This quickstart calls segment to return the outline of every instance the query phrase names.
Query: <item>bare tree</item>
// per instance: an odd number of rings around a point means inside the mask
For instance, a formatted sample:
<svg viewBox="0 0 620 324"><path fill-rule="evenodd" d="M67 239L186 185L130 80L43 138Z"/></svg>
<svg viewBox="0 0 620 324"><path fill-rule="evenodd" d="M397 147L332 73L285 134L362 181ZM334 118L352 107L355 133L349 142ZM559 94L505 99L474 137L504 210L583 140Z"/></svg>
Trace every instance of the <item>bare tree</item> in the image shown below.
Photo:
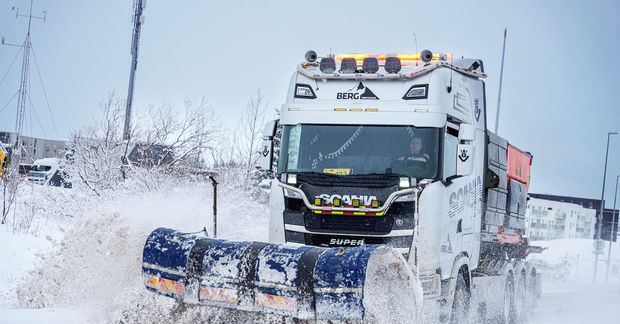
<svg viewBox="0 0 620 324"><path fill-rule="evenodd" d="M197 100L188 99L184 101L183 111L179 114L172 105L162 104L158 108L150 107L146 115L136 119L136 123L132 125L129 140L123 140L124 103L112 93L101 103L102 117L89 127L84 128L72 135L72 158L67 161L66 169L73 185L83 185L97 195L101 195L102 191L114 189L129 176L150 177L147 171L139 171L135 168L147 170L154 169L168 172L172 167L177 172L187 168L194 169L203 165L207 151L214 149L221 127L212 110L207 107L205 99Z"/></svg>
<svg viewBox="0 0 620 324"><path fill-rule="evenodd" d="M210 156L212 164L215 169L222 169L237 168L241 165L237 159L237 150L235 146L238 141L239 136L237 132L232 132L226 132L227 135L223 135L218 138L216 144L212 150L210 150Z"/></svg>
<svg viewBox="0 0 620 324"><path fill-rule="evenodd" d="M123 141L122 135L123 129L124 107L123 102L112 91L101 103L102 117L91 125L76 132L72 135L72 152L71 159L65 166L73 184L83 185L99 196L102 190L114 188L123 178L123 166L122 161L129 145L129 141Z"/></svg>
<svg viewBox="0 0 620 324"><path fill-rule="evenodd" d="M262 128L264 124L264 119L267 103L265 102L260 90L257 90L256 96L251 96L245 110L240 120L240 125L238 135L238 139L236 147L238 158L245 170L246 174L246 182L249 174L256 165L260 156L257 152L260 144Z"/></svg>
<svg viewBox="0 0 620 324"><path fill-rule="evenodd" d="M173 106L164 104L156 108L150 107L148 121L144 127L143 142L145 152L157 152L157 157L152 166L157 167L168 166L166 167L182 166L195 168L203 165L206 151L213 150L220 135L221 124L214 114L212 109L208 108L204 96L201 100L185 99L184 104L184 111L180 116L175 112Z"/></svg>
<svg viewBox="0 0 620 324"><path fill-rule="evenodd" d="M14 204L16 199L20 181L19 176L15 171L17 171L16 168L7 168L6 171L0 174L0 181L2 188L2 218L0 224L5 224L7 217L11 210Z"/></svg>

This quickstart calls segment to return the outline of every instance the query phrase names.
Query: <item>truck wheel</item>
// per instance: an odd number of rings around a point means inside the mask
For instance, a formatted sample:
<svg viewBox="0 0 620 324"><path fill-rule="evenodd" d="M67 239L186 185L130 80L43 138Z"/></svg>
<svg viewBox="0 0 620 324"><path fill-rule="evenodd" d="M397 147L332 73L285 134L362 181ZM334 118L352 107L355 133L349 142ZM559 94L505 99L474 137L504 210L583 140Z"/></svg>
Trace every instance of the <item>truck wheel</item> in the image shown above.
<svg viewBox="0 0 620 324"><path fill-rule="evenodd" d="M466 282L463 273L459 273L459 275L457 278L456 286L454 295L454 299L452 307L450 323L468 323L469 321L470 302L471 296Z"/></svg>
<svg viewBox="0 0 620 324"><path fill-rule="evenodd" d="M523 323L528 313L528 296L526 282L526 275L523 271L518 277L517 283L515 288L515 298L514 302L515 306L515 315L517 323Z"/></svg>
<svg viewBox="0 0 620 324"><path fill-rule="evenodd" d="M527 294L526 300L527 304L527 308L528 312L534 309L535 305L536 305L537 293L537 278L535 270L533 270L530 274L530 279L528 282L527 290L526 294Z"/></svg>
<svg viewBox="0 0 620 324"><path fill-rule="evenodd" d="M515 323L515 316L514 287L514 283L512 273L509 273L506 278L505 286L504 290L504 300L502 312L499 317L498 323Z"/></svg>

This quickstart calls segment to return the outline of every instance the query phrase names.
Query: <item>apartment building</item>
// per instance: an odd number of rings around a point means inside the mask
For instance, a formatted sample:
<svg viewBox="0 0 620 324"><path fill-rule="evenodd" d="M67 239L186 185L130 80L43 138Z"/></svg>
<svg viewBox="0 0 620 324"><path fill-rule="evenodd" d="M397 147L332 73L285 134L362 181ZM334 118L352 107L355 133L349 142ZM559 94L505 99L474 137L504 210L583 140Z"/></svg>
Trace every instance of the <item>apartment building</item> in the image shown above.
<svg viewBox="0 0 620 324"><path fill-rule="evenodd" d="M535 198L530 198L525 218L526 224L526 233L530 240L578 239L592 239L595 232L596 217L597 211L591 208L586 208L581 205L573 203Z"/></svg>

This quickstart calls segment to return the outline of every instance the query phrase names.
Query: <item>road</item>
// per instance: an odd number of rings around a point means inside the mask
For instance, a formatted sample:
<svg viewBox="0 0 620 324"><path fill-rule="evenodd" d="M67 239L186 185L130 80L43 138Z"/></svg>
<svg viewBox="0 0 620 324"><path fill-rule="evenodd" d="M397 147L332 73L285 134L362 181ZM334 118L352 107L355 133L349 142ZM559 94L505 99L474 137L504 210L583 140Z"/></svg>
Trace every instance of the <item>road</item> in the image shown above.
<svg viewBox="0 0 620 324"><path fill-rule="evenodd" d="M616 283L612 284L608 284L600 283L596 284L576 283L567 283L565 284L550 284L543 287L543 293L531 320L531 324L574 323L578 323L615 324L620 323L620 284Z"/></svg>

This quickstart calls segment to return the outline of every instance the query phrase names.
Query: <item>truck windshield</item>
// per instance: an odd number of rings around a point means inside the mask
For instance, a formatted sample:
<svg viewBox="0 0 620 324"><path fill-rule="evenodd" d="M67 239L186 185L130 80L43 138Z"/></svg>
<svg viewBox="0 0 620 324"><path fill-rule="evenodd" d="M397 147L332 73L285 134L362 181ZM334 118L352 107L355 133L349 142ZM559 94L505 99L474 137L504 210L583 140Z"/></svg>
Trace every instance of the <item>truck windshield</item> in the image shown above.
<svg viewBox="0 0 620 324"><path fill-rule="evenodd" d="M408 177L435 179L438 175L438 157L441 128L419 128L411 126L349 125L324 125L299 124L283 126L281 149L278 166L278 172L289 172L293 173L308 172L328 173L342 175L356 175L393 173Z"/></svg>

